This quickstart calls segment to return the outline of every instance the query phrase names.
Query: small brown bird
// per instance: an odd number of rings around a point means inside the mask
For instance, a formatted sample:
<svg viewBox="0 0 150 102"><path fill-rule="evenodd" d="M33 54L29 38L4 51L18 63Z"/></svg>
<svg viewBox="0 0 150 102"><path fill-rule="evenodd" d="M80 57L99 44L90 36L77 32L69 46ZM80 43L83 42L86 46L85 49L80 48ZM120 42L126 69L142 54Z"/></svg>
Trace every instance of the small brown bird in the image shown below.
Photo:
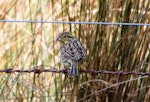
<svg viewBox="0 0 150 102"><path fill-rule="evenodd" d="M62 63L66 66L71 68L70 72L70 76L71 75L77 76L79 74L78 69L78 63L81 62L85 61L86 57L86 51L82 43L74 37L71 33L72 32L64 32L60 33L60 34L57 39L57 41L59 41L61 45L60 50L60 55Z"/></svg>

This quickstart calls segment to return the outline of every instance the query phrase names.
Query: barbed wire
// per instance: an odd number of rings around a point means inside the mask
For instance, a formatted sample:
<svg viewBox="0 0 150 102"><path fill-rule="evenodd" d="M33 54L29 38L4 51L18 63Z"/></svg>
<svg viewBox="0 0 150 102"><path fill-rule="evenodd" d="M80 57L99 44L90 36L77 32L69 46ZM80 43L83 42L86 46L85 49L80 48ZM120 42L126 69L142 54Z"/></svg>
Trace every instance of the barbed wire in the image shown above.
<svg viewBox="0 0 150 102"><path fill-rule="evenodd" d="M54 69L45 69L35 68L28 70L21 70L9 68L7 68L3 70L0 70L0 73L4 73L2 72L9 73L31 73L40 74L44 72L60 73L66 74L67 75L69 71L69 69L64 69L60 70ZM81 74L85 73L86 74L96 75L101 74L106 74L121 75L139 75L146 76L146 75L150 76L150 72L132 72L118 71L114 71L100 70L99 71L95 70L79 70L80 75Z"/></svg>
<svg viewBox="0 0 150 102"><path fill-rule="evenodd" d="M150 26L150 24L138 23L125 23L119 22L121 23L115 22L77 22L63 21L56 21L42 20L0 20L0 22L8 22L23 23L47 23L62 24L92 24L107 25L117 25L132 26Z"/></svg>

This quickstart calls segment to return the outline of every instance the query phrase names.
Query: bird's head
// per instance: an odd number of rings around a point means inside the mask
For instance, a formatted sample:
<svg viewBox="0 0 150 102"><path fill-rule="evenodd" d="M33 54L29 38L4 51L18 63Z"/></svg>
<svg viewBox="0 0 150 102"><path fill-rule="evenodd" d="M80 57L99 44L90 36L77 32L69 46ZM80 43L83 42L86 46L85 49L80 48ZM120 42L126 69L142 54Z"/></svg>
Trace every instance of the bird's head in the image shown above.
<svg viewBox="0 0 150 102"><path fill-rule="evenodd" d="M57 39L57 41L59 41L61 43L66 43L70 41L74 38L72 34L70 33L72 32L64 32L60 33Z"/></svg>

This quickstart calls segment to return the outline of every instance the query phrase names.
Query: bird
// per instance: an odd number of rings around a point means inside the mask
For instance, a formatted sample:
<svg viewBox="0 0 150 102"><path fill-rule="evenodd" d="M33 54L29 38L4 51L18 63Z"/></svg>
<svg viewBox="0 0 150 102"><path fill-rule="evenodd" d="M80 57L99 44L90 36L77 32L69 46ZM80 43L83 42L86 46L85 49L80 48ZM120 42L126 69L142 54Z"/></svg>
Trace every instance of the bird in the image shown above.
<svg viewBox="0 0 150 102"><path fill-rule="evenodd" d="M58 42L59 40L60 46L60 56L61 62L62 62L64 66L69 67L70 67L69 75L74 76L78 76L79 74L78 68L78 64L84 62L86 59L86 50L82 43L76 38L73 36L71 32L65 31L67 32L61 32L58 37L57 40Z"/></svg>

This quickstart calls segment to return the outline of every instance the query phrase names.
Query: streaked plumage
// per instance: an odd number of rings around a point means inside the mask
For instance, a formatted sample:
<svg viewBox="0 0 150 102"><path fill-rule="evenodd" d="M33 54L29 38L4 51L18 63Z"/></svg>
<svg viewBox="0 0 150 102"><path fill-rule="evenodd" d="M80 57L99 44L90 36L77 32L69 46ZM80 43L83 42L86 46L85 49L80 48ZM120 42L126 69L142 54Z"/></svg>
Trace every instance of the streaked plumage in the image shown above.
<svg viewBox="0 0 150 102"><path fill-rule="evenodd" d="M74 76L78 75L78 63L81 62L85 61L86 57L86 51L82 43L73 36L72 35L70 32L62 32L57 39L60 43L61 45L60 50L60 54L61 60L64 65L68 67L71 67L70 74L71 75L76 75Z"/></svg>

